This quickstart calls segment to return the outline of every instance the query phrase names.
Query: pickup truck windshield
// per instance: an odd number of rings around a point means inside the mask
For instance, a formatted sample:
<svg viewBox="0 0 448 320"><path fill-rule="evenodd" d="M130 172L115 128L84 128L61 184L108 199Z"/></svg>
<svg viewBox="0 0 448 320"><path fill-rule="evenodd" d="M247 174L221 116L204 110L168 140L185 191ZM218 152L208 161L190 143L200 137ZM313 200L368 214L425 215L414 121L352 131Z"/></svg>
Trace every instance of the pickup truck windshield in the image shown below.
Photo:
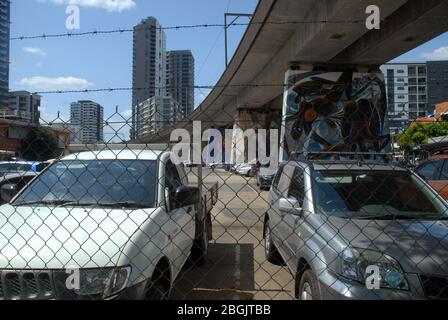
<svg viewBox="0 0 448 320"><path fill-rule="evenodd" d="M322 170L315 173L314 193L316 198L316 203L320 211L331 216L337 216L342 218L382 220L395 219L447 219L448 209L444 202L422 182L410 173L399 171L340 171Z"/></svg>
<svg viewBox="0 0 448 320"><path fill-rule="evenodd" d="M76 161L59 161L45 171L14 201L13 205L41 204L45 205L90 206L97 206L137 208L154 208L156 188L156 161L130 160L92 160L86 161L78 160Z"/></svg>

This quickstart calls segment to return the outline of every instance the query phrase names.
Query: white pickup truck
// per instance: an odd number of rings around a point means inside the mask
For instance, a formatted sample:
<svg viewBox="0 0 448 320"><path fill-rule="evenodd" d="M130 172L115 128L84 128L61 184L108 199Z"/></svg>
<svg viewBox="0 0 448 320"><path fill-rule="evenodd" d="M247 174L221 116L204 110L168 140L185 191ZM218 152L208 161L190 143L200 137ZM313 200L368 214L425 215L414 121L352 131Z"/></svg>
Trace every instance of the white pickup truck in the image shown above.
<svg viewBox="0 0 448 320"><path fill-rule="evenodd" d="M107 150L72 154L51 165L18 193L14 185L2 186L1 197L9 203L0 207L0 300L35 299L167 299L177 275L188 260L195 264L205 263L211 231L210 211L217 200L217 185L205 190L190 186L183 166L175 165L170 158L170 152L144 150Z"/></svg>

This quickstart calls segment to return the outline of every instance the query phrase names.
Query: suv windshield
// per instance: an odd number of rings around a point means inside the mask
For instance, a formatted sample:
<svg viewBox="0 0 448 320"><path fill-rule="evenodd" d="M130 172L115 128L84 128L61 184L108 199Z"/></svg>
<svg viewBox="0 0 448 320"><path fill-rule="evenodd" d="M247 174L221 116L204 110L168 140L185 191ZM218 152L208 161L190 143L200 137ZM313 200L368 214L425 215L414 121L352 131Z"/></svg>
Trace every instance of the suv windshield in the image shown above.
<svg viewBox="0 0 448 320"><path fill-rule="evenodd" d="M32 169L32 164L22 163L8 162L10 163L0 163L0 175L2 175L8 173L22 172L31 171Z"/></svg>
<svg viewBox="0 0 448 320"><path fill-rule="evenodd" d="M84 161L60 161L51 166L44 172L14 201L13 205L41 204L50 205L102 206L114 206L146 208L154 207L156 182L156 161L128 160L98 160Z"/></svg>
<svg viewBox="0 0 448 320"><path fill-rule="evenodd" d="M365 219L446 219L448 209L444 202L439 199L436 194L417 178L409 172L401 171L340 171L322 170L315 173L314 193L319 210L328 215L344 218Z"/></svg>

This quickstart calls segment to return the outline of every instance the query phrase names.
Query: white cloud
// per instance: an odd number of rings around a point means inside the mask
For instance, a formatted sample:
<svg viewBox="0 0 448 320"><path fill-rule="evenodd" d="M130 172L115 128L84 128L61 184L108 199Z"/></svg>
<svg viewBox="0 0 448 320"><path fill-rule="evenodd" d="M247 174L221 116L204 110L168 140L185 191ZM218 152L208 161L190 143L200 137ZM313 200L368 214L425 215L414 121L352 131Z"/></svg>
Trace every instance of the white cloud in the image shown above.
<svg viewBox="0 0 448 320"><path fill-rule="evenodd" d="M46 0L59 5L76 5L84 7L98 8L106 10L110 12L121 12L127 10L133 9L136 5L135 0Z"/></svg>
<svg viewBox="0 0 448 320"><path fill-rule="evenodd" d="M441 60L448 59L448 47L441 47L431 52L425 52L421 54L422 57L427 59L430 60Z"/></svg>
<svg viewBox="0 0 448 320"><path fill-rule="evenodd" d="M24 78L20 81L20 85L28 87L34 90L82 90L94 85L94 84L84 79L72 77L63 77L51 78L38 76L34 76L36 77Z"/></svg>
<svg viewBox="0 0 448 320"><path fill-rule="evenodd" d="M22 49L23 51L34 55L45 56L46 56L46 51L45 53L42 49L33 47L23 47Z"/></svg>
<svg viewBox="0 0 448 320"><path fill-rule="evenodd" d="M129 110L126 110L122 112L121 113L122 117L124 117L126 119L130 119L132 116L132 109L127 109Z"/></svg>

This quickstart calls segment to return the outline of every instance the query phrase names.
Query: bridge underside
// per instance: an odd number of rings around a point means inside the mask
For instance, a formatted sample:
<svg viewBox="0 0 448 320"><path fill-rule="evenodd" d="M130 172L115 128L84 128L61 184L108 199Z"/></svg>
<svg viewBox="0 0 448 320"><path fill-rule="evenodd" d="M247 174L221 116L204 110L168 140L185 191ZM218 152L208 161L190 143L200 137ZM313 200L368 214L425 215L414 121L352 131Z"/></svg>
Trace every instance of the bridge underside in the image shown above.
<svg viewBox="0 0 448 320"><path fill-rule="evenodd" d="M365 23L367 16L365 12L372 0L261 0L257 8L252 21L265 23L257 23L249 26L231 62L218 82L216 87L199 107L175 128L192 129L192 121L202 121L202 128L206 129L211 127L220 128L231 127L235 121L239 110L252 110L266 114L280 110L285 72L293 65L312 65L324 63L337 64L345 66L355 65L378 66L424 43L448 30L448 20L446 16L448 9L448 0L378 0L374 3L380 7L382 21L380 30L367 30ZM167 142L173 129L169 128L143 142ZM298 22L292 25L291 21Z"/></svg>

